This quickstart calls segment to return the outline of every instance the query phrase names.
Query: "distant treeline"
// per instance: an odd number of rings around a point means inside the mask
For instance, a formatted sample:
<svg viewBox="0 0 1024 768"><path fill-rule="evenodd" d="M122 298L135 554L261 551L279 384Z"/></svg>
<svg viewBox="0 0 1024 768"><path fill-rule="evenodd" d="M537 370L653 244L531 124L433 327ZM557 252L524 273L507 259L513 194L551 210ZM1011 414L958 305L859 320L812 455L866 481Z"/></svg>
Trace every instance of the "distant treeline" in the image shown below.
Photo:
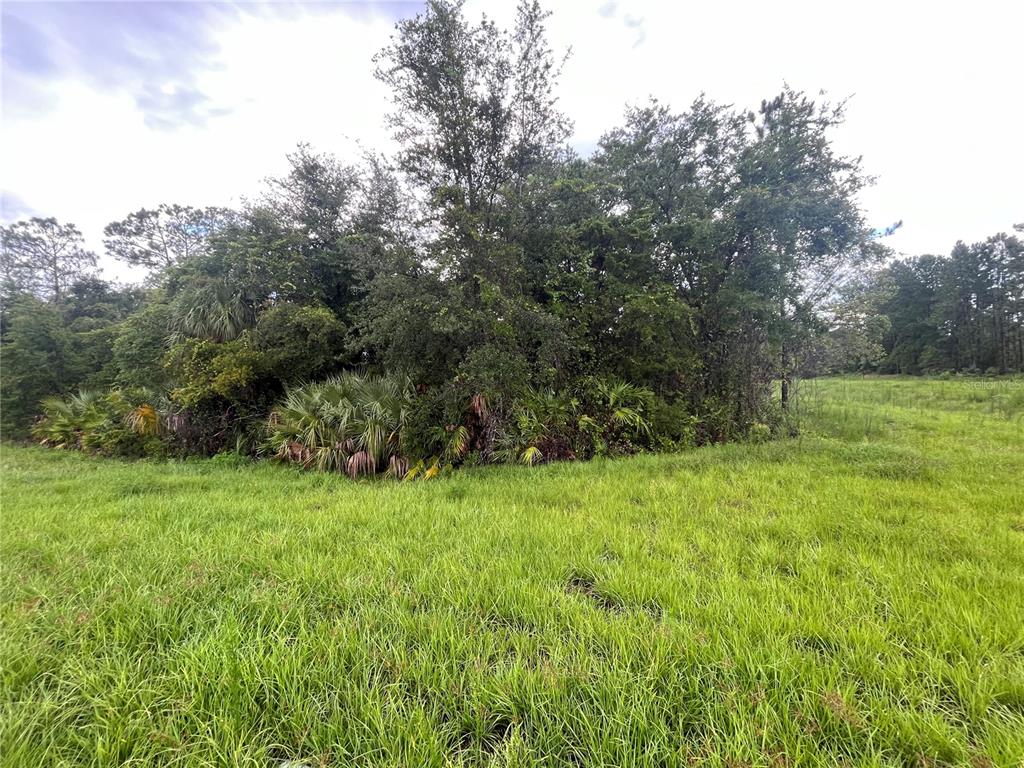
<svg viewBox="0 0 1024 768"><path fill-rule="evenodd" d="M1000 374L1024 371L1024 241L1018 236L1003 233L971 245L958 243L949 256L923 256L893 261L886 266L869 271L840 287L825 313L830 332L808 350L804 362L806 372L876 371L883 373L923 374L943 372Z"/></svg>
<svg viewBox="0 0 1024 768"><path fill-rule="evenodd" d="M239 210L172 205L138 211L105 227L105 250L115 258L150 269L144 287L118 287L91 275L96 261L76 227L40 217L3 228L2 419L6 436L34 434L46 443L113 453L266 451L288 460L359 474L492 461L543 461L768 435L783 428L788 379L801 369L885 365L888 370L1020 367L1020 244L1003 239L940 268L925 260L887 270L900 294L864 286L845 303L836 300L888 254L865 223L857 197L868 181L857 160L836 154L829 139L844 110L788 89L749 112L700 99L681 113L657 103L627 110L623 125L606 132L593 156L582 159L567 146L571 125L553 96L562 59L545 41L546 12L528 0L510 31L467 19L459 2L432 2L420 16L398 23L393 42L375 58L376 76L391 89L397 154L347 165L302 145L290 158L290 171ZM845 329L885 348L886 363L871 348L857 361L832 348ZM891 321L876 340L868 303L877 293ZM962 273L985 282L965 298ZM771 403L772 382L783 380L782 403ZM1005 272L977 272L996 255ZM957 275L948 294L943 269Z"/></svg>

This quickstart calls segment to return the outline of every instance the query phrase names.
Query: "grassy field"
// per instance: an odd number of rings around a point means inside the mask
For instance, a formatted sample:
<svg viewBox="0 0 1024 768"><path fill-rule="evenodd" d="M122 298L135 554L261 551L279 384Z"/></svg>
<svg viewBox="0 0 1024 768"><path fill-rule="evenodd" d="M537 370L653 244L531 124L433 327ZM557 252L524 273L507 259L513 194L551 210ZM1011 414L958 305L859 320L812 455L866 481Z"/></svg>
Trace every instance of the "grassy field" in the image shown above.
<svg viewBox="0 0 1024 768"><path fill-rule="evenodd" d="M705 448L682 454L529 468L480 469L423 484L359 483L267 465L237 466L228 462L124 463L38 449L3 447L0 648L0 764L7 766L221 765L394 766L456 765L645 766L1024 765L1024 381L876 379L806 381L800 388L801 438L765 444Z"/></svg>

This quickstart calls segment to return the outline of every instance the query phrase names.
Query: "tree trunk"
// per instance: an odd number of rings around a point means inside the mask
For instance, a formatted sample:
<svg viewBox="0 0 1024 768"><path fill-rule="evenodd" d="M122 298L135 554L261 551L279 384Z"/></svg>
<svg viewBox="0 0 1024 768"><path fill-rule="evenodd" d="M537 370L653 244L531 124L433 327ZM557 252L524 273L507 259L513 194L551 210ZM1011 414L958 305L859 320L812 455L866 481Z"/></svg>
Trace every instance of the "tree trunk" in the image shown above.
<svg viewBox="0 0 1024 768"><path fill-rule="evenodd" d="M788 411L790 402L790 391L791 379L790 364L787 346L784 339L786 331L784 320L785 320L785 305L784 300L780 300L780 317L783 321L783 340L781 344L781 406L784 411Z"/></svg>

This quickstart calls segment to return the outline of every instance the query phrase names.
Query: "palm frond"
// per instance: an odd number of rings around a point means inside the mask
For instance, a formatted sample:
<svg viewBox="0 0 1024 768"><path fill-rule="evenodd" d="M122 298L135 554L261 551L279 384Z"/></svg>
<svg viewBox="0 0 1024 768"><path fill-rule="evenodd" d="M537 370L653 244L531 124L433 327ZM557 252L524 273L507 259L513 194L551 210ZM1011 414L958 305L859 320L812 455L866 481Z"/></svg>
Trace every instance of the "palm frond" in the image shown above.
<svg viewBox="0 0 1024 768"><path fill-rule="evenodd" d="M375 473L392 467L392 459L399 457L402 430L406 423L412 396L412 385L407 378L365 375L347 372L331 378L291 389L278 407L274 409L266 425L268 448L282 460L295 461L307 451L315 458L312 462L300 459L301 463L325 471L342 471L354 476ZM304 447L298 454L291 446L297 443Z"/></svg>

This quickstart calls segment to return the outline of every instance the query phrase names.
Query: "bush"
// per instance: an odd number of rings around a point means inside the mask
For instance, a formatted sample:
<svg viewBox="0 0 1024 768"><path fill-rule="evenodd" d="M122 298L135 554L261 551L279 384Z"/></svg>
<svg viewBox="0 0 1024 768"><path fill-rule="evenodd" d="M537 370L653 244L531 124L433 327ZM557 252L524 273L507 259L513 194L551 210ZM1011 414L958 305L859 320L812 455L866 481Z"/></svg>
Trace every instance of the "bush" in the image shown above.
<svg viewBox="0 0 1024 768"><path fill-rule="evenodd" d="M620 455L633 453L650 446L652 432L649 418L654 396L649 390L624 382L612 380L588 380L573 392L532 392L514 404L508 417L496 431L492 456L499 461L532 464L546 461L584 459L599 455Z"/></svg>
<svg viewBox="0 0 1024 768"><path fill-rule="evenodd" d="M698 418L690 412L688 404L684 401L669 402L661 397L653 397L651 405L650 416L652 439L652 447L661 450L670 450L693 447L696 443Z"/></svg>
<svg viewBox="0 0 1024 768"><path fill-rule="evenodd" d="M348 359L345 351L346 327L328 308L282 303L273 307L261 315L251 335L253 348L265 356L265 367L275 377L286 384L317 379L333 373Z"/></svg>
<svg viewBox="0 0 1024 768"><path fill-rule="evenodd" d="M209 461L212 465L227 468L238 468L252 465L253 458L236 451L222 451L210 457Z"/></svg>
<svg viewBox="0 0 1024 768"><path fill-rule="evenodd" d="M2 375L0 379L0 428L5 439L27 437L41 400L55 392L67 391L77 385L76 379L69 373L67 363L73 356L71 335L62 325L58 308L29 294L10 297L4 296L0 306L0 319L4 325L2 338Z"/></svg>
<svg viewBox="0 0 1024 768"><path fill-rule="evenodd" d="M154 397L144 390L126 390L114 389L105 394L89 391L83 391L66 399L54 397L42 401L43 415L33 427L33 434L42 444L63 449L75 449L111 456L136 457L162 455L166 453L166 445L162 439L164 424Z"/></svg>
<svg viewBox="0 0 1024 768"><path fill-rule="evenodd" d="M171 324L171 309L167 304L156 303L148 306L120 324L112 344L112 353L116 382L124 386L143 387L164 387L168 379L167 372L162 363L168 349L167 342L168 329Z"/></svg>
<svg viewBox="0 0 1024 768"><path fill-rule="evenodd" d="M748 438L751 443L764 443L771 439L772 434L772 430L770 426L762 422L756 422L749 428Z"/></svg>
<svg viewBox="0 0 1024 768"><path fill-rule="evenodd" d="M509 415L503 420L496 432L491 454L499 462L532 464L547 461L576 459L583 446L593 444L586 431L590 424L579 408L580 402L563 393L545 392L533 392L514 404Z"/></svg>
<svg viewBox="0 0 1024 768"><path fill-rule="evenodd" d="M402 454L419 463L420 470L433 465L461 463L469 451L483 452L488 448L488 429L492 416L489 399L482 394L471 394L462 382L451 382L443 386L427 390L413 399L402 434Z"/></svg>
<svg viewBox="0 0 1024 768"><path fill-rule="evenodd" d="M410 465L401 452L402 432L410 410L413 389L406 378L345 373L330 379L293 388L272 412L267 423L267 446L279 459L324 471L346 472L351 477L384 473L403 478Z"/></svg>
<svg viewBox="0 0 1024 768"><path fill-rule="evenodd" d="M172 372L177 386L172 393L172 399L186 408L195 408L205 401L220 399L229 402L257 400L256 395L265 377L265 360L260 353L237 341L222 343L197 339L189 339L175 346L168 355L165 365L168 371Z"/></svg>

